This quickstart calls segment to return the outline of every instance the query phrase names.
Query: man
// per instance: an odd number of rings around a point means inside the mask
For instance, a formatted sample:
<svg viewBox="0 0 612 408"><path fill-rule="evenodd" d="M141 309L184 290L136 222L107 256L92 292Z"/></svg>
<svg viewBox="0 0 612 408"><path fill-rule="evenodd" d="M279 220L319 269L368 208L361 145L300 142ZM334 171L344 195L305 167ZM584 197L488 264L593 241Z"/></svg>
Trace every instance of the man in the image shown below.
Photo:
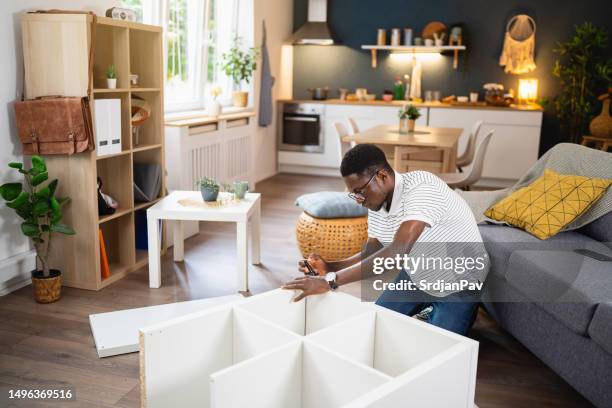
<svg viewBox="0 0 612 408"><path fill-rule="evenodd" d="M382 150L371 144L360 144L348 151L342 161L340 169L350 197L368 209L368 239L364 251L344 260L328 262L316 254L310 255L307 261L319 275L300 277L282 286L286 289L303 291L295 298L296 302L307 296L324 293L339 286L365 278L381 263L376 260L389 258L406 260L409 253L414 266L417 256L410 251L419 247L418 257L427 258L441 257L441 262L432 268L416 268L410 271L401 266L395 282L410 281L411 289L386 289L378 299L377 304L410 316L419 314L430 323L465 336L474 321L478 304L473 298L467 299L462 295L475 292L458 290L458 282L467 279L470 284L481 285L484 280L488 263L483 261L483 268L474 270L471 274L458 273L441 267L442 260L458 261L439 249L451 247L453 243L465 243L472 246L469 255L487 259L481 237L471 210L462 198L439 178L429 172L417 171L400 174L393 171ZM452 289L433 290L430 284L437 282ZM306 265L300 261L300 271L307 273ZM416 285L415 277L421 278Z"/></svg>

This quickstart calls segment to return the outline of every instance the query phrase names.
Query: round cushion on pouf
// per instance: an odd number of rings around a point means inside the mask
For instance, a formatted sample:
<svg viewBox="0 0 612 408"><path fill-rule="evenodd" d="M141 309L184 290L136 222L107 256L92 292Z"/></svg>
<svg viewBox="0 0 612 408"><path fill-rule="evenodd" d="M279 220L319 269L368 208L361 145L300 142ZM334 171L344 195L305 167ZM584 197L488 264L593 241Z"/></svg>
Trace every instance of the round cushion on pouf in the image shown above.
<svg viewBox="0 0 612 408"><path fill-rule="evenodd" d="M300 196L295 203L304 210L298 220L296 228L296 236L299 248L303 256L307 257L310 253L317 253L327 260L333 261L347 258L359 252L367 240L368 235L367 220L367 210L348 197L346 193L334 192L322 192Z"/></svg>

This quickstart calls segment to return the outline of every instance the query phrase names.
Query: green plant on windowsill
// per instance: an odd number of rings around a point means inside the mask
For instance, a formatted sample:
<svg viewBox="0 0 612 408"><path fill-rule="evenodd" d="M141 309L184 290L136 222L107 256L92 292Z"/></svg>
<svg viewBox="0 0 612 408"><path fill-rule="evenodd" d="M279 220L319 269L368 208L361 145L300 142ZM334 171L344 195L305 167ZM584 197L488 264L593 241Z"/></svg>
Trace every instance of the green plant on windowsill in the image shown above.
<svg viewBox="0 0 612 408"><path fill-rule="evenodd" d="M608 44L608 35L605 30L594 26L590 22L586 22L580 26L576 26L574 36L568 41L560 44L552 51L560 56L555 62L552 74L560 80L560 92L554 100L554 105L563 130L567 132L570 142L579 143L581 136L585 134L590 120L595 115L596 97L610 87L612 80L612 58L607 54Z"/></svg>
<svg viewBox="0 0 612 408"><path fill-rule="evenodd" d="M240 91L240 87L243 82L249 83L252 76L257 67L257 59L259 55L259 49L252 47L247 50L243 50L241 46L242 38L237 36L234 37L232 45L228 52L222 54L221 63L221 68L226 75L232 78L234 91L233 96L234 106L241 107L245 107L248 100L248 92L244 92Z"/></svg>
<svg viewBox="0 0 612 408"><path fill-rule="evenodd" d="M205 178L198 181L197 180L196 185L200 190L204 201L208 202L212 201L216 201L218 196L220 185L213 179Z"/></svg>
<svg viewBox="0 0 612 408"><path fill-rule="evenodd" d="M412 104L404 105L399 111L398 116L400 120L399 132L404 133L413 132L415 128L415 122L421 115L418 109Z"/></svg>
<svg viewBox="0 0 612 408"><path fill-rule="evenodd" d="M31 239L34 245L36 254L36 268L32 273L32 279L35 290L36 300L42 303L48 303L59 299L61 287L60 277L61 271L50 269L49 258L51 251L51 241L55 233L67 235L74 235L76 231L60 222L63 216L62 209L70 201L69 197L56 197L56 192L59 181L54 179L45 185L42 184L48 180L49 175L44 159L38 156L31 156L32 168L26 169L23 163L11 162L8 166L23 174L24 183L18 182L6 183L0 186L0 195L22 220L21 227L22 233Z"/></svg>

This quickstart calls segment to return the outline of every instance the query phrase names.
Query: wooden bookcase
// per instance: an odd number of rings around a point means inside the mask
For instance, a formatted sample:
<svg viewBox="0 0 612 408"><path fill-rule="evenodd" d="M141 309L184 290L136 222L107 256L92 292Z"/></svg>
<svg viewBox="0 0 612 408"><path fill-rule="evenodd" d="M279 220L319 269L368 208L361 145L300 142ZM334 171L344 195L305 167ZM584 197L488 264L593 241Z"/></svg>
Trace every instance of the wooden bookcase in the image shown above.
<svg viewBox="0 0 612 408"><path fill-rule="evenodd" d="M166 191L164 154L163 113L162 31L160 27L98 17L95 27L94 58L91 73L88 64L91 16L82 14L53 14L31 13L22 16L26 94L27 99L48 95L86 95L87 82L82 78L90 79L94 99L114 98L121 99L121 153L99 158L95 151L68 156L45 156L51 178L59 178L59 194L69 196L73 199L66 209L64 221L78 232L74 237L54 236L51 265L63 272L63 285L84 289L99 290L147 264L147 251L136 248L136 232L138 220L149 206L160 200ZM143 203L135 202L133 190L133 163L159 163L162 169L162 186L160 194L154 201ZM131 101L134 96L146 99L152 107L151 117L141 127L138 147L132 144ZM117 200L120 206L114 214L99 217L97 206L97 177L102 179L104 192ZM106 250L110 266L110 276L104 280L101 275L99 229L103 231ZM117 89L106 89L105 68L111 64L115 65L117 73ZM129 73L139 74L139 87L130 86Z"/></svg>

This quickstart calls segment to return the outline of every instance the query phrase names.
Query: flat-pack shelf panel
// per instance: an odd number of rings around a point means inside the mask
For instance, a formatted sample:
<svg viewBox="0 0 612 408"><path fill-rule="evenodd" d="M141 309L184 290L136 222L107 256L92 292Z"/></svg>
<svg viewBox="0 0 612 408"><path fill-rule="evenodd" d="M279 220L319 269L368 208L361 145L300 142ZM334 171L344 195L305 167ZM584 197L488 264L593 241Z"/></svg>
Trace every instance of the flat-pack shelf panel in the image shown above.
<svg viewBox="0 0 612 408"><path fill-rule="evenodd" d="M402 406L452 408L472 408L474 404L478 343L469 339L342 293L329 293L292 303L295 292L278 289L201 312L195 313L140 329L141 400L144 407L162 407L171 406L217 408L245 406L267 408L385 407ZM431 392L442 388L445 392Z"/></svg>

